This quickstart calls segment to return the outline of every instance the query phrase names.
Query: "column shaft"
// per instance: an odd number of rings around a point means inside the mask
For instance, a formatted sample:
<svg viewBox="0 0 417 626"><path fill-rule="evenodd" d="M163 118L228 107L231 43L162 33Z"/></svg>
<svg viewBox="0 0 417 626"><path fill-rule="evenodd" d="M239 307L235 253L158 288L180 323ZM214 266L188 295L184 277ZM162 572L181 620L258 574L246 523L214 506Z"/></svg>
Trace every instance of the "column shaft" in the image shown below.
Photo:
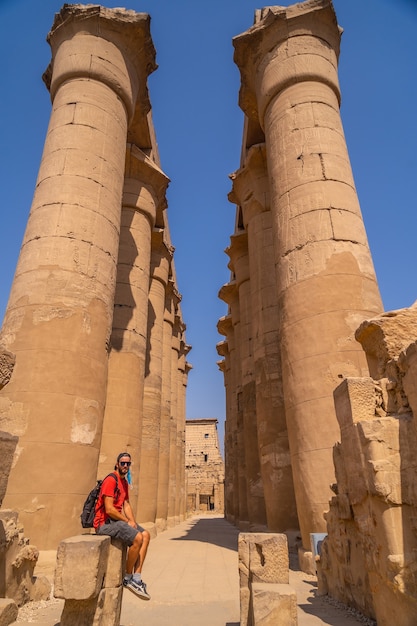
<svg viewBox="0 0 417 626"><path fill-rule="evenodd" d="M108 374L107 396L100 453L98 478L112 471L117 452L128 450L132 455L130 501L135 511L137 504L141 445L145 365L147 346L147 331L148 299L151 253L151 235L158 208L164 200L168 180L158 168L135 145L127 144L121 230L118 261L116 290Z"/></svg>
<svg viewBox="0 0 417 626"><path fill-rule="evenodd" d="M248 240L246 231L231 237L231 245L227 252L231 259L230 265L236 276L236 283L238 287L240 315L240 346L242 397L243 437L245 453L248 517L251 529L261 530L266 524L266 517L263 484L261 478L257 430L256 388L254 372L252 321L251 290L251 284L249 272Z"/></svg>
<svg viewBox="0 0 417 626"><path fill-rule="evenodd" d="M177 425L178 403L178 364L180 348L180 332L177 324L174 323L172 339L171 360L171 405L170 428L170 444L169 467L169 488L168 511L168 526L171 527L175 525L176 497L177 489Z"/></svg>
<svg viewBox="0 0 417 626"><path fill-rule="evenodd" d="M156 523L158 531L166 529L168 516L169 486L170 440L171 395L172 397L171 380L171 363L172 341L173 328L175 315L175 304L178 300L175 291L174 286L170 280L167 287L163 337L163 372L162 376L163 380L162 389L160 440L159 471L158 472L158 495L157 504Z"/></svg>
<svg viewBox="0 0 417 626"><path fill-rule="evenodd" d="M298 528L298 524L283 395L279 331L279 316L271 219L269 203L269 184L264 143L250 147L246 155L243 167L232 175L233 189L228 198L241 206L244 226L247 230L251 292L251 305L252 343L256 397L256 417L260 467L264 492L268 530L278 532Z"/></svg>
<svg viewBox="0 0 417 626"><path fill-rule="evenodd" d="M241 354L241 335L240 312L239 298L237 286L234 280L220 288L219 297L228 303L233 330L233 351L231 351L231 368L233 372L232 387L234 396L233 401L234 411L232 409L234 434L234 444L236 464L235 466L236 494L235 507L236 521L242 530L247 530L249 522L247 496L246 462L243 429L242 373Z"/></svg>
<svg viewBox="0 0 417 626"><path fill-rule="evenodd" d="M147 523L155 523L157 503L159 458L159 446L161 415L163 339L163 327L165 304L165 292L168 280L169 265L171 260L171 254L162 238L162 233L156 233L152 253L152 272L149 293L148 326L148 347L144 391L144 400L142 425L141 466L139 481L139 488L138 519Z"/></svg>

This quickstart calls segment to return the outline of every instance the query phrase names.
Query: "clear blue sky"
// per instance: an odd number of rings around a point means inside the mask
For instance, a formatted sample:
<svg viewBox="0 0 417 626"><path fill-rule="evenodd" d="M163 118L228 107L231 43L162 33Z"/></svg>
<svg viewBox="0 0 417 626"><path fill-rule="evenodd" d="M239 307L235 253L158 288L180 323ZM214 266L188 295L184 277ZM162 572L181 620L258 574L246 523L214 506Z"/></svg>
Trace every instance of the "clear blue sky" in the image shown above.
<svg viewBox="0 0 417 626"><path fill-rule="evenodd" d="M223 377L217 366L216 343L222 339L216 331L217 319L226 313L226 305L217 298L218 289L229 279L225 252L234 224L234 206L226 199L231 187L228 175L239 167L243 117L238 105L239 73L233 62L232 38L252 26L254 10L263 6L254 0L130 0L126 8L152 14L151 27L159 68L148 80L162 167L171 180L168 195L170 229L174 246L179 288L183 296L182 309L187 328L187 342L193 346L188 358L194 367L189 376L186 413L189 418L218 417L221 437L225 412ZM411 305L417 298L416 280L417 178L417 52L417 0L333 0L339 23L343 28L340 64L340 79L342 91L342 117L358 193L386 311ZM50 113L50 100L40 77L50 61L50 50L45 40L55 14L64 3L57 0L0 0L0 45L2 96L0 103L1 165L0 169L1 251L0 320L4 313L30 206ZM123 5L123 0L102 3L109 7ZM284 0L282 6L293 4Z"/></svg>

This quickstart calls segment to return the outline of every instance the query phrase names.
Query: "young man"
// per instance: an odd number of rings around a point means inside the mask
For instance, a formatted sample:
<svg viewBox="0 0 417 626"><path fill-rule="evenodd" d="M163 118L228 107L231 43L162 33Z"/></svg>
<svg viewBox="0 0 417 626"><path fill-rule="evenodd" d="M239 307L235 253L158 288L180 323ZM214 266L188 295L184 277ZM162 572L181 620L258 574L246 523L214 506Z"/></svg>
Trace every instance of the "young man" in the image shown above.
<svg viewBox="0 0 417 626"><path fill-rule="evenodd" d="M114 476L109 475L103 481L97 501L95 510L94 527L97 534L110 536L119 539L128 546L126 569L123 585L142 599L149 600L150 596L146 589L146 585L142 580L141 574L150 539L149 532L137 524L129 500L129 490L126 478L131 464L131 455L127 452L119 453L114 470L117 475L117 482Z"/></svg>

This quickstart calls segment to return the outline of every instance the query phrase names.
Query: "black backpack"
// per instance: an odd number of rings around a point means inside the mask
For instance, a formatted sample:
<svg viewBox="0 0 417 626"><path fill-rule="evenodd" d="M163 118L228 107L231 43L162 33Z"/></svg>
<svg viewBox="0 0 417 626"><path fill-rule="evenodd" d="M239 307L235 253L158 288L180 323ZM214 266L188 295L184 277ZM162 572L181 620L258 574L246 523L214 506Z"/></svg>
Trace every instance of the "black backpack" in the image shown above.
<svg viewBox="0 0 417 626"><path fill-rule="evenodd" d="M84 503L81 515L80 514L81 524L83 528L92 528L95 515L95 507L100 491L103 480L98 480L96 485L91 491L88 495ZM114 473L110 473L105 478L109 476L113 476L116 480L116 487L114 493L115 497L118 490L118 476Z"/></svg>

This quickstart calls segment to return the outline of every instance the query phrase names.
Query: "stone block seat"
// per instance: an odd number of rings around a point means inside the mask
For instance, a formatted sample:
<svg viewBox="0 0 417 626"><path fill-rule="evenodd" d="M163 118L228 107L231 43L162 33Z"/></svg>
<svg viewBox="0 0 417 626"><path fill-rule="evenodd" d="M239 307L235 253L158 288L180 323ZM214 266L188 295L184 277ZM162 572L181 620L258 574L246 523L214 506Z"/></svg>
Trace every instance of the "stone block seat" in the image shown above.
<svg viewBox="0 0 417 626"><path fill-rule="evenodd" d="M119 626L120 622L121 605L123 589L122 580L126 556L126 549L119 540L114 540L109 537L86 534L71 537L64 540L58 545L55 576L54 597L66 600L60 622L61 626L90 626L94 624L102 626Z"/></svg>

